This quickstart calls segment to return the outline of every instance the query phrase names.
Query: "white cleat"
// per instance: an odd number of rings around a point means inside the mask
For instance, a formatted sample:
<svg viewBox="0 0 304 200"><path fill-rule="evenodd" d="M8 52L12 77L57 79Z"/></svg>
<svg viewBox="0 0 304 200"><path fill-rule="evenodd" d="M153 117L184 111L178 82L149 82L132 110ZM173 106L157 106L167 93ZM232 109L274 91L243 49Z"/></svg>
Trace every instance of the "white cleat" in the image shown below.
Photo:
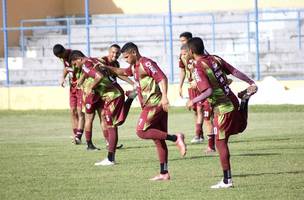
<svg viewBox="0 0 304 200"><path fill-rule="evenodd" d="M228 183L226 185L223 181L223 178L220 182L215 185L214 185L209 188L214 189L229 188L233 187L233 184L232 179L228 179Z"/></svg>
<svg viewBox="0 0 304 200"><path fill-rule="evenodd" d="M115 162L109 161L108 158L105 158L105 159L99 162L97 162L93 165L98 166L111 166L115 164Z"/></svg>
<svg viewBox="0 0 304 200"><path fill-rule="evenodd" d="M201 137L197 137L195 136L190 142L193 144L198 144L203 143L204 139Z"/></svg>

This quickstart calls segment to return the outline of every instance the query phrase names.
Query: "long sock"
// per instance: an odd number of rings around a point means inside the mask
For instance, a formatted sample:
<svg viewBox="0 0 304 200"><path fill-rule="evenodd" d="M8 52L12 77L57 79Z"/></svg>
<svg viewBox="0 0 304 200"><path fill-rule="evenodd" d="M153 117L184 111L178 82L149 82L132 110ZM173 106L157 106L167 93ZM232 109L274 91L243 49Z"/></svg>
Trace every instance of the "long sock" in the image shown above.
<svg viewBox="0 0 304 200"><path fill-rule="evenodd" d="M117 128L115 127L110 127L109 129L108 127L109 138L108 136L109 140L108 140L109 142L108 152L110 152L115 153L118 139Z"/></svg>
<svg viewBox="0 0 304 200"><path fill-rule="evenodd" d="M202 124L201 123L197 123L195 127L197 127L195 129L196 137L198 138L202 137L203 134L202 129Z"/></svg>
<svg viewBox="0 0 304 200"><path fill-rule="evenodd" d="M115 160L115 153L113 152L108 152L108 156L107 157L109 161L114 162Z"/></svg>
<svg viewBox="0 0 304 200"><path fill-rule="evenodd" d="M215 135L212 133L207 135L208 137L208 147L215 150Z"/></svg>
<svg viewBox="0 0 304 200"><path fill-rule="evenodd" d="M171 142L176 142L177 138L177 136L175 135L171 135L167 134L166 140L173 141Z"/></svg>
<svg viewBox="0 0 304 200"><path fill-rule="evenodd" d="M151 139L160 140L164 140L166 139L168 134L165 132L161 131L157 129L152 128L144 131L142 130L138 130L137 133L138 136L143 139Z"/></svg>
<svg viewBox="0 0 304 200"><path fill-rule="evenodd" d="M85 131L85 133L86 141L89 142L92 140L92 132L90 131Z"/></svg>
<svg viewBox="0 0 304 200"><path fill-rule="evenodd" d="M232 169L230 167L230 155L228 145L228 140L226 139L222 139L224 140L216 140L216 145L219 155L221 164L223 171Z"/></svg>
<svg viewBox="0 0 304 200"><path fill-rule="evenodd" d="M226 185L228 183L228 179L231 179L231 170L229 169L227 170L223 170L223 173L224 177L223 181Z"/></svg>
<svg viewBox="0 0 304 200"><path fill-rule="evenodd" d="M77 129L75 129L77 128L73 129L73 134L76 135L77 133Z"/></svg>
<svg viewBox="0 0 304 200"><path fill-rule="evenodd" d="M77 136L80 140L83 134L83 129L77 129Z"/></svg>
<svg viewBox="0 0 304 200"><path fill-rule="evenodd" d="M160 174L167 174L168 172L168 164L166 163L160 163Z"/></svg>

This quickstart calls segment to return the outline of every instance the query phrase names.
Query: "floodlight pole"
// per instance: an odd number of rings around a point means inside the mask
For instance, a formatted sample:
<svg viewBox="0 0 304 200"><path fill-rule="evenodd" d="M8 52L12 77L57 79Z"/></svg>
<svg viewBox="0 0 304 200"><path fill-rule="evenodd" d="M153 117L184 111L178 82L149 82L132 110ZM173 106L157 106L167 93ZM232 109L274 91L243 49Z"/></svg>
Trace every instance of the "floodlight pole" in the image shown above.
<svg viewBox="0 0 304 200"><path fill-rule="evenodd" d="M86 32L86 40L87 52L87 56L90 56L90 34L89 19L89 0L85 0L85 16Z"/></svg>
<svg viewBox="0 0 304 200"><path fill-rule="evenodd" d="M6 71L6 86L9 87L10 83L9 77L9 73L8 58L8 43L7 26L7 13L6 0L2 0L2 6L3 22L3 28L4 44L4 59Z"/></svg>
<svg viewBox="0 0 304 200"><path fill-rule="evenodd" d="M255 0L255 29L256 35L255 33L256 43L256 78L259 82L260 78L260 65L259 48L259 15L258 4L258 0Z"/></svg>
<svg viewBox="0 0 304 200"><path fill-rule="evenodd" d="M172 19L172 7L171 0L169 0L168 3L169 11L168 16L169 14L169 35L170 51L170 71L171 75L170 78L170 82L173 83L174 81L174 71L173 54L173 36Z"/></svg>

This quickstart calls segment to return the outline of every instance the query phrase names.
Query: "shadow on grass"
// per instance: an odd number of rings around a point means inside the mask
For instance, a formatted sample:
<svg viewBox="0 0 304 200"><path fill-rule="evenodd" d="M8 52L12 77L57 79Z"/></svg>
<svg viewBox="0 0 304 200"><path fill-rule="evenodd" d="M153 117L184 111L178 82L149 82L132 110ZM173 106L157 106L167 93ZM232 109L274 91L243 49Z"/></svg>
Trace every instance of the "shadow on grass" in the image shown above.
<svg viewBox="0 0 304 200"><path fill-rule="evenodd" d="M245 142L243 143L256 142L262 142L277 141L284 141L291 140L291 138L256 138L254 139L238 140L232 141L234 140L229 140L229 143L241 143Z"/></svg>
<svg viewBox="0 0 304 200"><path fill-rule="evenodd" d="M279 175L283 174L281 175L288 174L303 174L304 172L304 170L300 170L302 171L294 171L278 172L264 172L253 174L237 174L232 176L235 177L245 177L256 176L271 175Z"/></svg>
<svg viewBox="0 0 304 200"><path fill-rule="evenodd" d="M253 156L251 157L262 156L270 156L279 155L283 155L280 153L247 153L243 154L232 154L231 156L235 157L233 156L238 156L242 157L245 156L243 157L249 156L249 157Z"/></svg>

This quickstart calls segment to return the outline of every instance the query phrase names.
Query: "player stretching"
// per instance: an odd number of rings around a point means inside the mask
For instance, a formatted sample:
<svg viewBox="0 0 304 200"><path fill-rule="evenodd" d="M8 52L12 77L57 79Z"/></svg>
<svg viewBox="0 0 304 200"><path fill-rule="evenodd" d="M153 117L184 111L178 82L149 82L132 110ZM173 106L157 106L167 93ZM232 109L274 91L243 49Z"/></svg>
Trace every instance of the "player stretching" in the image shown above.
<svg viewBox="0 0 304 200"><path fill-rule="evenodd" d="M169 104L167 96L167 78L155 62L148 58L141 56L136 45L130 41L122 47L121 51L126 62L130 64L129 68L122 69L111 67L107 67L118 75L133 76L136 83L138 96L142 109L137 127L137 135L143 139L152 139L156 146L158 153L160 164L160 174L149 180L157 181L158 180L169 180L170 176L168 170L168 151L165 139L175 143L179 149L181 156L185 156L186 152L186 146L184 142L184 135L182 134L171 135L167 133L168 108Z"/></svg>
<svg viewBox="0 0 304 200"><path fill-rule="evenodd" d="M106 56L101 57L100 61L105 65L106 65L119 68L120 66L118 59L121 54L120 51L120 46L116 44L112 44L109 48L108 51L108 55ZM107 148L109 144L108 139L108 132L105 121L103 119L101 123L104 139L105 137ZM134 83L132 80L125 76L118 76L119 78L120 79L128 83L134 87ZM112 74L111 77L115 82L116 80L116 74ZM117 150L118 149L123 147L123 144L121 144L117 146ZM133 99L132 98L128 98L127 101L133 101ZM129 92L130 94L130 91L126 91Z"/></svg>
<svg viewBox="0 0 304 200"><path fill-rule="evenodd" d="M108 70L102 69L100 67L101 63L98 59L94 58L88 58L83 55L80 51L72 51L70 59L72 64L81 69L85 76L85 79L90 82L87 87L85 104L87 109L86 116L88 120L85 125L86 136L88 135L92 135L92 124L94 119L95 113L95 109L98 109L100 114L101 107L104 113L105 119L101 119L106 121L106 128L108 131L108 139L109 143L108 152L107 158L99 162L95 163L95 165L103 165L101 166L114 165L115 163L115 157L116 147L118 139L118 133L117 126L121 125L125 120L131 105L132 101L128 101L124 102L124 92L118 83L112 80L111 79ZM95 104L95 102L99 102L103 104Z"/></svg>
<svg viewBox="0 0 304 200"><path fill-rule="evenodd" d="M203 100L207 98L214 110L214 132L216 136L216 147L219 153L221 164L223 170L224 178L217 184L210 187L216 189L219 188L226 188L233 187L230 163L230 155L228 145L229 136L235 134L243 132L246 128L247 124L248 108L248 103L250 96L254 94L257 90L257 87L254 82L247 76L233 67L218 56L208 55L205 54L203 41L199 38L193 38L188 41L189 53L195 59L194 68L194 77L197 83L197 86L201 94L192 100L187 101L187 106L190 107L195 103ZM238 97L242 98L240 107L238 99L229 87L229 82L226 75L228 75L230 74L244 81L250 85L247 89L239 93Z"/></svg>
<svg viewBox="0 0 304 200"><path fill-rule="evenodd" d="M191 143L202 143L204 139L203 132L203 124L205 124L207 132L208 140L208 145L206 151L207 155L209 153L215 152L215 147L214 140L215 142L215 137L213 133L213 126L211 120L212 110L210 105L208 101L200 101L192 105L191 109L194 111L195 117L195 137L191 141ZM179 94L183 99L182 88L186 77L189 84L188 89L188 94L190 99L195 98L199 93L196 86L196 82L194 81L192 76L193 64L193 60L189 58L188 47L186 44L188 40L192 38L192 33L188 32L183 32L185 33L180 34L180 43L182 44L180 57L179 61L180 75Z"/></svg>
<svg viewBox="0 0 304 200"><path fill-rule="evenodd" d="M68 49L65 49L62 45L58 44L54 45L53 50L54 55L62 60L64 65L63 74L61 82L61 86L64 87L65 85L65 79L67 75L69 75L70 89L70 109L72 125L73 133L73 142L76 144L80 144L84 126L84 115L82 111L82 106L83 102L82 91L81 89L77 88L77 81L80 77L80 70L77 69L73 67L69 61L69 57L71 53L72 50Z"/></svg>

